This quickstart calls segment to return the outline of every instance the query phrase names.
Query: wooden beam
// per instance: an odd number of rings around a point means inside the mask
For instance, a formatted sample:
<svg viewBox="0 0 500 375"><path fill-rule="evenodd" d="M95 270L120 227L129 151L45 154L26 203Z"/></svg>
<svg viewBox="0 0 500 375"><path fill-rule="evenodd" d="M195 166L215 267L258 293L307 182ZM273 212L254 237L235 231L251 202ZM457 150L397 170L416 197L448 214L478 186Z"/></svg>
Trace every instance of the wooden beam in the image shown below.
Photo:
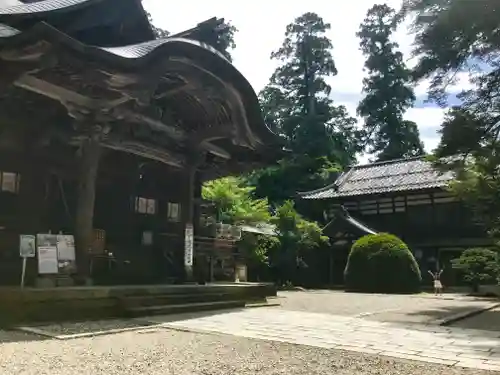
<svg viewBox="0 0 500 375"><path fill-rule="evenodd" d="M140 114L124 108L121 108L114 111L121 116L129 121L140 124L146 124L153 129L164 132L170 137L175 140L181 141L186 139L186 133L181 129L175 127L171 125L166 124L161 121L153 119L145 115Z"/></svg>
<svg viewBox="0 0 500 375"><path fill-rule="evenodd" d="M90 107L94 107L94 100L77 93L28 75L24 75L18 79L14 83L15 86L37 93L63 103L72 102L83 106Z"/></svg>
<svg viewBox="0 0 500 375"><path fill-rule="evenodd" d="M149 159L158 161L165 164L178 168L182 168L185 166L185 162L184 158L178 155L174 155L163 149L153 145L141 142L127 141L122 141L105 139L100 142L104 147L115 150L129 153Z"/></svg>
<svg viewBox="0 0 500 375"><path fill-rule="evenodd" d="M227 160L231 159L231 154L224 149L209 142L202 142L200 146L203 149L217 156Z"/></svg>
<svg viewBox="0 0 500 375"><path fill-rule="evenodd" d="M29 75L23 75L14 82L15 86L40 94L62 103L63 105L67 103L73 103L86 108L89 110L96 109L105 109L114 108L127 102L131 99L126 96L110 101L93 99L62 87Z"/></svg>
<svg viewBox="0 0 500 375"><path fill-rule="evenodd" d="M213 141L219 139L227 138L228 139L232 139L234 134L234 128L229 125L214 125L216 126L211 126L201 131L196 132L190 137L189 142L194 145L200 146L204 143Z"/></svg>

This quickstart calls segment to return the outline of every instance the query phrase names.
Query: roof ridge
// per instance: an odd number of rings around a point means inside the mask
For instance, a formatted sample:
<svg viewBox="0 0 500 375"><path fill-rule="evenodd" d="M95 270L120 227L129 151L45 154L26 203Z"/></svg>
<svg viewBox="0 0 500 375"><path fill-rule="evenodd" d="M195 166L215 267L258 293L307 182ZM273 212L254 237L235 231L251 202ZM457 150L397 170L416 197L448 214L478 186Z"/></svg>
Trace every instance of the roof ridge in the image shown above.
<svg viewBox="0 0 500 375"><path fill-rule="evenodd" d="M379 161L371 163L361 164L357 165L353 165L352 167L357 169L371 167L381 165L394 164L398 163L424 159L427 155L420 155L422 156L418 156L406 158L402 158L383 161Z"/></svg>

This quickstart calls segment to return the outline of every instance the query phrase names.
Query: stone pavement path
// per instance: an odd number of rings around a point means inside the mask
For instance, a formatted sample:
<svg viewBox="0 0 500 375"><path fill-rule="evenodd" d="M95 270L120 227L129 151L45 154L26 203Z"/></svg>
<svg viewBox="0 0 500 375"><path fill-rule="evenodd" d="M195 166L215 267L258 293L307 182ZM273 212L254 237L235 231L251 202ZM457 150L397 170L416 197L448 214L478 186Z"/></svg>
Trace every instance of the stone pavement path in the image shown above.
<svg viewBox="0 0 500 375"><path fill-rule="evenodd" d="M205 332L214 332L244 337L299 344L331 349L341 349L418 361L437 363L445 365L500 371L500 332L492 332L459 328L375 321L357 317L338 316L327 314L283 310L269 307L241 310L200 317L178 316L165 316L147 318L152 322L164 323L167 328Z"/></svg>
<svg viewBox="0 0 500 375"><path fill-rule="evenodd" d="M386 295L376 294L346 293L342 291L305 291L303 292L279 292L277 300L281 303L280 309L321 313L364 318L387 322L432 324L455 315L469 312L489 307L493 303L491 300L460 295L448 294L437 297L432 294L402 295Z"/></svg>

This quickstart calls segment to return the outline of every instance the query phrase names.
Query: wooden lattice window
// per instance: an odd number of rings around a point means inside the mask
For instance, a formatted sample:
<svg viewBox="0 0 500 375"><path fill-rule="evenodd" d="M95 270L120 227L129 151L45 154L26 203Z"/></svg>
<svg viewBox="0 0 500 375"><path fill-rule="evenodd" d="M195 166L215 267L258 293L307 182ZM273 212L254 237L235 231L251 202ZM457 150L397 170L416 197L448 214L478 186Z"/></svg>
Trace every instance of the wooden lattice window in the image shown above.
<svg viewBox="0 0 500 375"><path fill-rule="evenodd" d="M135 212L142 214L155 215L157 211L157 201L156 199L140 197L135 197Z"/></svg>

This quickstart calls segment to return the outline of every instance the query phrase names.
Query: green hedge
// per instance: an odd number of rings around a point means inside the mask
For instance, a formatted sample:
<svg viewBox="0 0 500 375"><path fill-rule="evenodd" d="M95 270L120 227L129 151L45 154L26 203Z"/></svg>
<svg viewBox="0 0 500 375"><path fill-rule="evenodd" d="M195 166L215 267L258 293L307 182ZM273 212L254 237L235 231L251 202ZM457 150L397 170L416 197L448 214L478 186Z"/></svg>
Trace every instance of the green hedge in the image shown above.
<svg viewBox="0 0 500 375"><path fill-rule="evenodd" d="M350 252L344 275L346 289L349 291L374 293L416 293L420 291L421 281L421 275L417 262L405 243L397 237L393 235L385 233L371 235L367 235L357 240L353 245Z"/></svg>

